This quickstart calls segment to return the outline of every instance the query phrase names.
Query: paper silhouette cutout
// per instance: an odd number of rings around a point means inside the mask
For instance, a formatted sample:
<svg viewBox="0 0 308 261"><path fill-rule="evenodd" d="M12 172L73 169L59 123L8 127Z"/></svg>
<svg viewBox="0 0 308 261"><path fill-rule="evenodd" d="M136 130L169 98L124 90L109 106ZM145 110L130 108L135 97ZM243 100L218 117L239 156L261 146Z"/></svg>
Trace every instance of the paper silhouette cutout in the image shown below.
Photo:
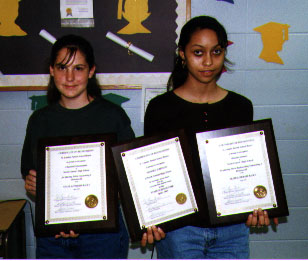
<svg viewBox="0 0 308 261"><path fill-rule="evenodd" d="M36 110L40 109L48 105L47 98L47 96L45 95L37 96L35 95L28 98L32 101L31 104L31 110L35 111Z"/></svg>
<svg viewBox="0 0 308 261"><path fill-rule="evenodd" d="M130 23L116 33L123 34L127 34L148 33L152 33L148 29L143 26L142 23L144 21L149 17L151 13L148 12L148 0L126 0L124 5L124 9L125 11L122 10L123 6L123 0L118 0L118 15L117 17L119 20L122 19L122 16Z"/></svg>
<svg viewBox="0 0 308 261"><path fill-rule="evenodd" d="M15 25L15 21L18 16L19 2L20 0L0 0L0 36L24 36L28 34L20 28L16 23Z"/></svg>
<svg viewBox="0 0 308 261"><path fill-rule="evenodd" d="M263 48L261 52L259 57L267 62L277 63L280 64L284 64L282 59L281 59L277 53L277 52L281 51L283 46L284 42L288 40L288 28L291 27L287 24L282 24L274 22L269 22L269 23L262 25L253 29L261 34L261 36L263 44Z"/></svg>
<svg viewBox="0 0 308 261"><path fill-rule="evenodd" d="M124 103L130 100L129 98L119 95L112 93L107 94L103 95L103 98L119 106L121 106L123 102Z"/></svg>
<svg viewBox="0 0 308 261"><path fill-rule="evenodd" d="M73 17L72 9L71 8L67 8L66 11L66 17L71 16Z"/></svg>
<svg viewBox="0 0 308 261"><path fill-rule="evenodd" d="M224 1L229 3L234 4L234 1L232 0L216 0L219 1Z"/></svg>

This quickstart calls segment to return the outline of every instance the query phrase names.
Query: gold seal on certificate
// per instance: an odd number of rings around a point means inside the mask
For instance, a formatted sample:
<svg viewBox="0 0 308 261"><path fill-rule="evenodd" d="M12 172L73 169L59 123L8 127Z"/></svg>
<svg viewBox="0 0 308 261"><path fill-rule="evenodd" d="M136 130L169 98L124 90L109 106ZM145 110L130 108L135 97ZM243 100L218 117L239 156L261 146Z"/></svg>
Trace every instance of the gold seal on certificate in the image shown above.
<svg viewBox="0 0 308 261"><path fill-rule="evenodd" d="M254 189L254 194L257 198L261 198L260 199L265 197L267 194L267 190L264 186L258 185L260 186L256 186Z"/></svg>
<svg viewBox="0 0 308 261"><path fill-rule="evenodd" d="M85 205L89 208L95 208L97 206L98 202L98 198L94 195L90 195L86 197L85 201Z"/></svg>
<svg viewBox="0 0 308 261"><path fill-rule="evenodd" d="M184 204L186 202L187 198L185 194L183 193L179 193L178 195L177 193L176 200L178 204Z"/></svg>

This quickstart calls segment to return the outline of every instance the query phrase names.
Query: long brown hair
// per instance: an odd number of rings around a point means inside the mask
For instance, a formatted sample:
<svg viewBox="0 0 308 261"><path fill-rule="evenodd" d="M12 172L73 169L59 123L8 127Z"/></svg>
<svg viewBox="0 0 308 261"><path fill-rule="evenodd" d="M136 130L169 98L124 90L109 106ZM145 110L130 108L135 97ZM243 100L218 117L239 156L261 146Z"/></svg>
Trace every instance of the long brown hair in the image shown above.
<svg viewBox="0 0 308 261"><path fill-rule="evenodd" d="M186 46L190 41L192 34L197 31L204 29L208 29L212 30L216 33L218 40L219 45L226 50L228 45L228 41L227 34L225 29L215 18L207 16L199 16L193 18L186 23L183 27L181 31L178 46L178 50L184 51ZM174 59L174 65L173 70L169 78L167 85L167 91L173 90L179 87L184 84L187 79L188 75L188 71L187 66L183 66L182 62L182 58L180 56L178 51ZM229 61L226 57L224 63L224 67L227 71L228 68L227 65L232 65L233 63ZM219 73L218 79L220 75Z"/></svg>
<svg viewBox="0 0 308 261"><path fill-rule="evenodd" d="M76 54L78 50L84 55L90 69L95 65L95 59L93 49L91 45L87 40L80 36L74 35L67 35L58 39L54 44L52 48L50 57L49 66L54 67L59 51L63 48L67 48L68 52L67 58L66 58L64 63L68 63ZM54 78L50 74L50 77L47 92L47 100L49 104L57 103L60 99L61 95L56 86L54 82ZM90 97L94 98L101 97L101 92L95 73L88 81L87 89L87 93Z"/></svg>

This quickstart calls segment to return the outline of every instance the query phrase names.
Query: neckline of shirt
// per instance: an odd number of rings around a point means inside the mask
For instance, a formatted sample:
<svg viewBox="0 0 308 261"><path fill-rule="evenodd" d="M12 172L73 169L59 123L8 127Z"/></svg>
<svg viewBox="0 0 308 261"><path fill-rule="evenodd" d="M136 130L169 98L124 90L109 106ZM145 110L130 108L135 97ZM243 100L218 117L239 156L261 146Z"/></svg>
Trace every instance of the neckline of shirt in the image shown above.
<svg viewBox="0 0 308 261"><path fill-rule="evenodd" d="M56 108L61 111L66 112L74 113L75 112L81 112L87 110L98 102L99 99L97 98L95 99L91 102L84 106L80 108L75 109L71 109L63 107L59 102L57 103L56 104Z"/></svg>
<svg viewBox="0 0 308 261"><path fill-rule="evenodd" d="M231 91L228 91L227 95L221 100L213 103L196 103L188 101L180 97L173 92L175 91L170 91L171 95L179 101L183 103L190 104L192 106L210 106L219 105L221 103L225 102L228 98L230 95Z"/></svg>

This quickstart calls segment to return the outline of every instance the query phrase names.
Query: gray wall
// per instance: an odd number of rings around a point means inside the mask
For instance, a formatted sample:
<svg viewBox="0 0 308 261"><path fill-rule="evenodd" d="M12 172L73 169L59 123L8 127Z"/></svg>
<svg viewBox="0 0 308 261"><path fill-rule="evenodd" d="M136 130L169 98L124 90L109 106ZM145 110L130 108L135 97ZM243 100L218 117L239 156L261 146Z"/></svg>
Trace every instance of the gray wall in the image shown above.
<svg viewBox="0 0 308 261"><path fill-rule="evenodd" d="M224 1L206 0L192 0L192 16L207 14L215 17L224 24L229 34L229 39L235 43L230 46L228 56L235 64L233 74L223 74L219 83L224 88L238 92L250 98L254 105L255 113L254 120L272 117L290 213L289 217L280 219L281 224L277 228L271 227L259 232L251 231L250 243L252 259L291 259L308 257L308 226L306 220L308 213L308 121L308 26L308 1L302 0L234 0L235 4L230 4ZM0 141L0 199L26 198L23 181L19 171L21 148L23 141L28 118L32 112L30 97L34 95L43 95L45 92L0 92L0 128L1 132ZM289 32L289 40L284 43L283 49L278 55L284 60L284 65L268 63L258 58L262 48L261 35L253 31L253 28L271 21L290 25ZM137 136L141 136L143 132L143 125L140 121L141 90L108 91L131 99L122 105L131 119L134 130ZM34 258L34 246L35 242L31 226L29 205L26 209L27 219L27 249L29 258ZM129 258L150 258L150 250L142 251L136 245L132 245L129 254Z"/></svg>
<svg viewBox="0 0 308 261"><path fill-rule="evenodd" d="M225 26L230 40L235 43L229 47L228 56L235 64L234 73L223 75L219 83L222 87L236 91L251 99L254 105L254 120L272 117L277 144L290 213L289 217L280 220L281 224L275 229L271 228L257 233L253 230L250 238L251 258L258 259L283 259L308 258L308 226L305 221L308 214L308 90L308 18L307 13L308 1L296 0L260 0L256 1L246 0L234 0L234 5L221 1L203 0L192 1L192 17L205 14L216 17ZM258 58L262 48L261 35L252 29L271 21L290 25L289 32L289 40L284 43L282 51L278 53L284 62L284 65L266 62Z"/></svg>

